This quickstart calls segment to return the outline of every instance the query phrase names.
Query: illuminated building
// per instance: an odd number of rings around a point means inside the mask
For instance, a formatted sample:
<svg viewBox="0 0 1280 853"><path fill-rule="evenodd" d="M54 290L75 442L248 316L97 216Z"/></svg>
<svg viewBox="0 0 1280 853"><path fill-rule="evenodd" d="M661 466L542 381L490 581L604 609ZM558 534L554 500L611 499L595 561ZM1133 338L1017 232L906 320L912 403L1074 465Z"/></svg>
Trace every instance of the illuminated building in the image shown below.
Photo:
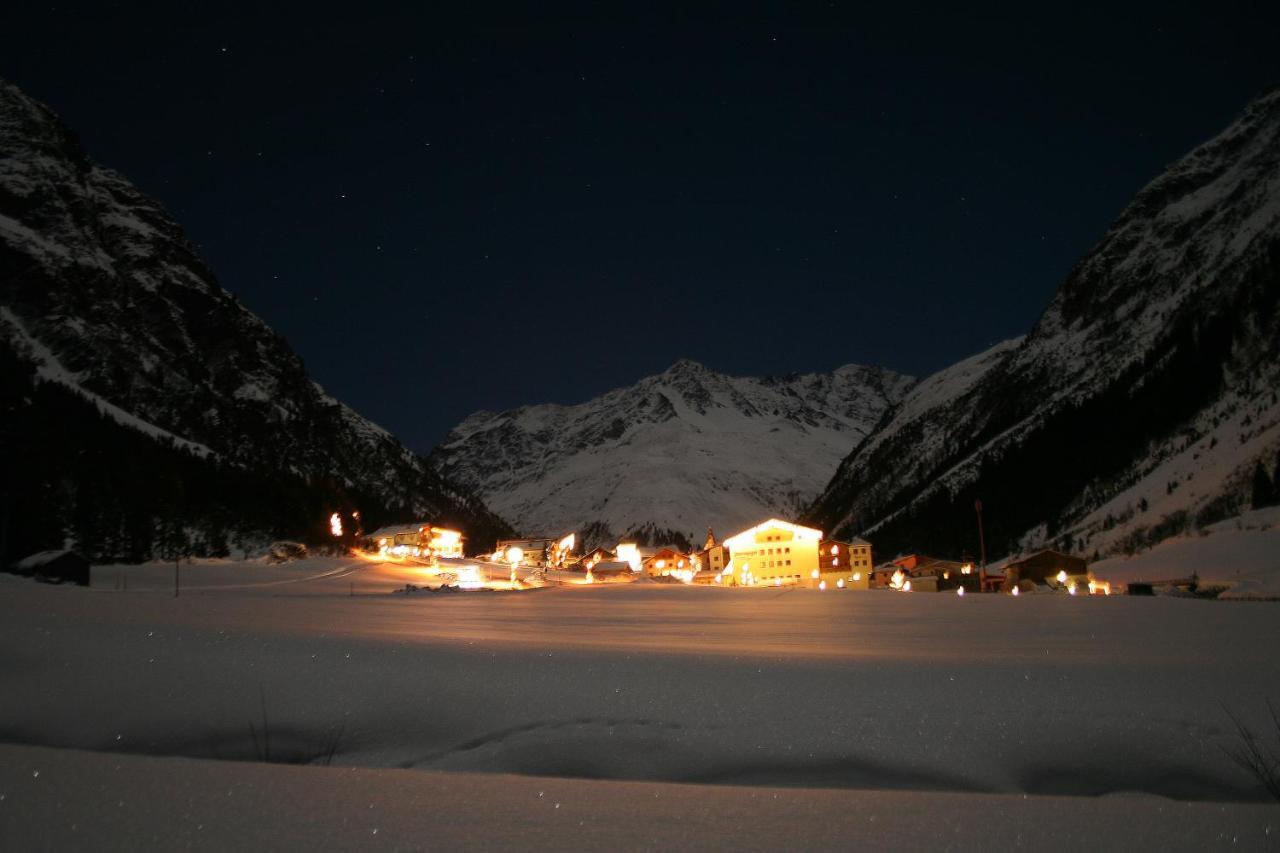
<svg viewBox="0 0 1280 853"><path fill-rule="evenodd" d="M638 572L641 568L642 557L636 543L630 542L620 542L616 549L616 558L620 561L626 562L630 565L633 572Z"/></svg>
<svg viewBox="0 0 1280 853"><path fill-rule="evenodd" d="M642 570L651 577L673 577L682 578L686 573L692 579L693 563L691 556L669 547L663 547L642 558L641 565Z"/></svg>
<svg viewBox="0 0 1280 853"><path fill-rule="evenodd" d="M435 556L460 559L464 557L463 546L464 537L460 531L437 527L429 527L429 533L428 548Z"/></svg>
<svg viewBox="0 0 1280 853"><path fill-rule="evenodd" d="M464 536L460 531L432 526L426 521L411 524L382 527L367 536L372 548L384 556L405 557L431 557L464 558Z"/></svg>
<svg viewBox="0 0 1280 853"><path fill-rule="evenodd" d="M711 528L708 528L706 540L703 549L693 556L700 571L710 572L714 574L722 572L728 563L728 552L725 546L716 542Z"/></svg>
<svg viewBox="0 0 1280 853"><path fill-rule="evenodd" d="M770 520L728 538L723 543L729 552L729 562L724 571L725 579L721 582L733 586L782 585L800 585L818 588L822 580L817 549L823 537L822 531L794 524L778 519Z"/></svg>
<svg viewBox="0 0 1280 853"><path fill-rule="evenodd" d="M849 542L844 542L837 540L822 540L818 547L820 581L826 580L828 588L870 589L873 568L871 544L863 539L855 539Z"/></svg>
<svg viewBox="0 0 1280 853"><path fill-rule="evenodd" d="M981 592L981 574L972 562L945 559L914 553L896 558L890 563L876 570L871 586L893 585L889 582L891 573L899 569L913 581L913 589L920 592L953 591L962 586L969 592Z"/></svg>
<svg viewBox="0 0 1280 853"><path fill-rule="evenodd" d="M586 571L601 563L610 563L618 560L617 554L603 547L598 547L583 555L570 567L576 570Z"/></svg>
<svg viewBox="0 0 1280 853"><path fill-rule="evenodd" d="M542 537L506 540L499 540L495 551L496 559L505 562L516 562L527 567L542 568L560 568L574 561L571 554L577 536L571 533L559 539ZM517 560L511 561L511 555L518 551L519 555Z"/></svg>

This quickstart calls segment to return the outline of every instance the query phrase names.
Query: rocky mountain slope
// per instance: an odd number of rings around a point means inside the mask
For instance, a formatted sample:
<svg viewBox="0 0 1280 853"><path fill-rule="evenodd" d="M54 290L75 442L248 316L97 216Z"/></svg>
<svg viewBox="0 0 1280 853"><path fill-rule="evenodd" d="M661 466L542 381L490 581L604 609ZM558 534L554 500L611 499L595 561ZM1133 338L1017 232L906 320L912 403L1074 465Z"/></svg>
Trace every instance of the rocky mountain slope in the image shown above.
<svg viewBox="0 0 1280 853"><path fill-rule="evenodd" d="M989 557L1053 543L1089 554L1135 550L1165 536L1236 514L1250 502L1249 478L1260 464L1270 471L1280 444L1280 310L1280 91L1260 97L1223 133L1190 153L1138 193L1095 248L1072 270L1046 311L1024 339L1011 341L922 382L843 463L807 518L844 535L859 533L872 537L882 555L912 549L977 555L976 498L983 501Z"/></svg>
<svg viewBox="0 0 1280 853"><path fill-rule="evenodd" d="M775 513L792 513L817 494L841 458L870 431L888 407L900 399L914 380L887 370L850 365L829 373L771 378L730 377L691 361L681 360L665 372L577 405L535 405L501 413L477 412L455 427L432 457L444 475L475 490L496 511L525 533L585 532L589 541L611 543L627 532L649 541L700 540L708 525L727 533Z"/></svg>
<svg viewBox="0 0 1280 853"><path fill-rule="evenodd" d="M314 504L314 513L335 502L359 506L377 518L428 516L464 525L483 538L504 527L478 500L446 480L386 432L323 392L285 341L221 287L180 228L156 202L139 193L124 177L91 161L68 129L52 111L0 80L0 341L9 357L10 399L36 424L41 413L29 411L33 387L53 385L72 393L59 397L60 417L97 419L141 433L177 453L204 461L204 469L254 472L242 485L296 483L295 498ZM67 467L67 487L55 510L68 518L85 499L74 465ZM119 473L127 479L161 475L153 469ZM35 440L17 462L39 451L41 442ZM73 399L83 403L83 415L73 415Z"/></svg>

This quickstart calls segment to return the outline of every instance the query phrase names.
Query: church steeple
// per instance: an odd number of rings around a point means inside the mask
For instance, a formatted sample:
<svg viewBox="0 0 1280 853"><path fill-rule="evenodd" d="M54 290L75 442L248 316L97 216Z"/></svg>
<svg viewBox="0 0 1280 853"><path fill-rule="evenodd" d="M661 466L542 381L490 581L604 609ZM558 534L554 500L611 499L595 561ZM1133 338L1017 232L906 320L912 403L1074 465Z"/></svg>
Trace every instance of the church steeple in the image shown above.
<svg viewBox="0 0 1280 853"><path fill-rule="evenodd" d="M707 536L703 551L707 550L716 546L717 544L711 527L707 527Z"/></svg>

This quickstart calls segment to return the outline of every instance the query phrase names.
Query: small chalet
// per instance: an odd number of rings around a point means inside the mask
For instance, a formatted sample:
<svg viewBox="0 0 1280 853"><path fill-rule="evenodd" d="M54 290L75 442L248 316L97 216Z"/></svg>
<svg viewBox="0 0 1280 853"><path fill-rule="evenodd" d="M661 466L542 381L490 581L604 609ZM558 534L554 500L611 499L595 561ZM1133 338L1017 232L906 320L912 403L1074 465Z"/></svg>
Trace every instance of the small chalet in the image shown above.
<svg viewBox="0 0 1280 853"><path fill-rule="evenodd" d="M618 561L618 557L614 552L602 547L598 547L582 555L570 568L576 570L585 571L593 569L598 565L606 563L610 563Z"/></svg>
<svg viewBox="0 0 1280 853"><path fill-rule="evenodd" d="M497 562L517 564L535 568L563 568L572 564L578 560L572 554L577 534L571 533L559 538L537 537L503 540L498 540L492 559Z"/></svg>
<svg viewBox="0 0 1280 853"><path fill-rule="evenodd" d="M1087 584L1089 578L1088 565L1085 559L1053 550L1043 550L1007 564L1005 568L1005 576L1003 588L1009 589L1026 581L1041 586L1052 580L1055 584L1060 574L1064 574L1068 581L1077 581L1082 585Z"/></svg>
<svg viewBox="0 0 1280 853"><path fill-rule="evenodd" d="M641 565L644 572L651 577L664 577L675 576L679 573L689 572L691 577L693 569L691 556L670 547L662 547L643 558Z"/></svg>
<svg viewBox="0 0 1280 853"><path fill-rule="evenodd" d="M887 586L894 572L900 569L912 582L912 589L918 591L950 591L963 586L967 592L981 592L981 573L972 563L933 557L921 554L908 554L895 559L885 566L877 568L873 584L877 586Z"/></svg>
<svg viewBox="0 0 1280 853"><path fill-rule="evenodd" d="M83 586L90 586L90 564L88 560L73 551L65 550L52 550L33 554L13 564L10 570L16 574L33 577L38 580L53 583L67 582Z"/></svg>
<svg viewBox="0 0 1280 853"><path fill-rule="evenodd" d="M617 580L631 580L634 576L629 563L623 561L607 560L593 564L589 571L596 582L607 582ZM585 563L581 562L570 568L576 569L580 567L585 567Z"/></svg>
<svg viewBox="0 0 1280 853"><path fill-rule="evenodd" d="M464 535L458 530L433 526L428 521L388 526L374 531L365 537L368 546L384 555L389 554L400 556L423 556L432 555L442 557L463 558Z"/></svg>
<svg viewBox="0 0 1280 853"><path fill-rule="evenodd" d="M547 565L550 549L556 540L550 538L541 537L537 538L498 540L494 554L494 561L515 564L536 568L541 568Z"/></svg>

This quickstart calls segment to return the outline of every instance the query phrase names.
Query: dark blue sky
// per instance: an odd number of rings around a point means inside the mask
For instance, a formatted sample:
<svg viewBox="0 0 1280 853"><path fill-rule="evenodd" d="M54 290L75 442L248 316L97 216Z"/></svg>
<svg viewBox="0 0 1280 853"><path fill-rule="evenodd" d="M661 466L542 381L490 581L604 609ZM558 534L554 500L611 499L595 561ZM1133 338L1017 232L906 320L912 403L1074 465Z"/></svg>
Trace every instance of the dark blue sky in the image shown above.
<svg viewBox="0 0 1280 853"><path fill-rule="evenodd" d="M423 452L473 409L581 400L691 357L722 371L749 374L826 370L853 361L922 375L1029 328L1075 260L1098 239L1129 197L1173 160L1229 123L1255 93L1280 81L1280 30L1270 4L1160 4L1141 9L1030 6L1015 14L943 12L919 4L873 14L824 6L805 16L767 6L749 17L624 21L568 16L528 19L491 10L467 20L348 4L234 12L222 4L41 6L0 12L0 73L60 111L98 161L118 169L168 206L209 258L222 283L290 340L325 387Z"/></svg>

